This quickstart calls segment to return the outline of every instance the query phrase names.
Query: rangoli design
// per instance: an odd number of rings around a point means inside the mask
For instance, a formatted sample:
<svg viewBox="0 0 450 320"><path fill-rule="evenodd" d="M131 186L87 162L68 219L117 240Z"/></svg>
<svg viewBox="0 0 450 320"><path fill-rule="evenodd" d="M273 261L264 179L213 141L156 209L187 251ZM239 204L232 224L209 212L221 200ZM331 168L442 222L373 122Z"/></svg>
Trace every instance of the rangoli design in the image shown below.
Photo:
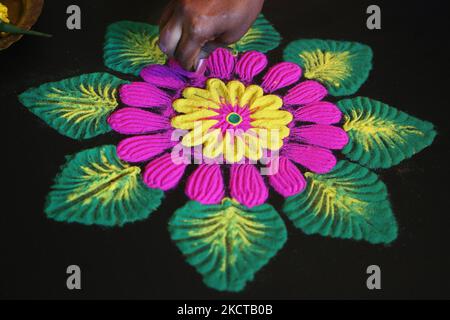
<svg viewBox="0 0 450 320"><path fill-rule="evenodd" d="M167 59L157 46L159 28L149 24L125 21L109 25L106 35L104 59L108 69L142 78L133 82L122 80L110 73L92 73L31 88L19 96L22 104L61 134L74 139L88 139L113 131L124 136L117 145L108 145L82 151L68 158L49 193L45 210L49 218L59 221L114 227L147 218L158 208L168 190L183 187L189 201L174 213L169 224L169 234L189 263L201 274L206 285L220 291L240 291L283 246L287 238L286 226L281 216L267 201L271 189L286 199L282 211L293 224L307 234L368 241L373 244L388 244L397 238L397 224L391 209L386 186L372 170L392 167L430 145L436 134L432 124L418 119L376 100L358 97L333 102L333 97L354 94L367 79L372 66L372 51L367 45L351 42L324 40L300 40L289 43L284 52L285 61L269 66L265 53L279 45L281 36L261 14L244 38L227 49L221 48L210 54L204 74L185 71L174 61Z"/></svg>

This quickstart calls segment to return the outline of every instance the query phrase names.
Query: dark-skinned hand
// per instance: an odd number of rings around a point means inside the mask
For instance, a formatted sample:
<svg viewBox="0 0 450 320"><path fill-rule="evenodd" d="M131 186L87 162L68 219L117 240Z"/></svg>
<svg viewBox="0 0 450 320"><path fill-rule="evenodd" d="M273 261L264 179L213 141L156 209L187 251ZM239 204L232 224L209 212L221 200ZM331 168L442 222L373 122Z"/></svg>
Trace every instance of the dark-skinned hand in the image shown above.
<svg viewBox="0 0 450 320"><path fill-rule="evenodd" d="M262 8L264 0L172 0L165 9L160 20L160 36L159 45L162 51L167 54L170 58L174 58L187 70L192 70L196 68L200 59L205 57L213 48L228 45L237 42L248 30L256 19Z"/></svg>

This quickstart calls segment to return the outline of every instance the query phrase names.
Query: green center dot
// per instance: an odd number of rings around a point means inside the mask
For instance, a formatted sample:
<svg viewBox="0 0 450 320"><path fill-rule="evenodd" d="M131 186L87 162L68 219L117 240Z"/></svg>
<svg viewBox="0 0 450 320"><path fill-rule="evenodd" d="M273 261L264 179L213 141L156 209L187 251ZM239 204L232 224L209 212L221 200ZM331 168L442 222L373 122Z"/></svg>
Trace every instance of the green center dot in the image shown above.
<svg viewBox="0 0 450 320"><path fill-rule="evenodd" d="M242 118L239 114L235 113L230 113L227 117L227 121L231 124L236 125L242 122Z"/></svg>

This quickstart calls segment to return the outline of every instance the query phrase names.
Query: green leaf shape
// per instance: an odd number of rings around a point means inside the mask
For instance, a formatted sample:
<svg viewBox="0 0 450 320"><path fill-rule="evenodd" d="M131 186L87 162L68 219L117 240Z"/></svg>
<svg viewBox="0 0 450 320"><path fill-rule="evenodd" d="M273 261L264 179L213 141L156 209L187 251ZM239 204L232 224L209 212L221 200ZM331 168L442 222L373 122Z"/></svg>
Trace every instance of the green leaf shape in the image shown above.
<svg viewBox="0 0 450 320"><path fill-rule="evenodd" d="M235 53L249 51L254 50L259 51L265 53L278 47L281 41L281 37L277 30L273 27L271 23L265 18L263 14L260 14L252 26L248 31L239 41L234 44L230 46Z"/></svg>
<svg viewBox="0 0 450 320"><path fill-rule="evenodd" d="M372 60L373 54L371 48L366 45L354 42L313 39L292 41L284 50L284 60L293 62L298 64L303 68L305 78L319 81L327 87L330 95L337 96L341 96L354 94L367 79L372 68Z"/></svg>
<svg viewBox="0 0 450 320"><path fill-rule="evenodd" d="M370 168L389 168L412 156L431 144L436 136L436 132L430 122L420 120L381 102L367 98L361 97L357 97L352 99L346 99L341 101L337 104L344 114L344 123L343 127L349 136L349 142L342 152L350 159Z"/></svg>
<svg viewBox="0 0 450 320"><path fill-rule="evenodd" d="M141 180L140 168L123 163L117 156L115 146L107 145L83 151L69 157L56 179L51 191L48 196L45 211L48 217L57 221L75 222L87 225L114 226L121 226L127 223L145 219L158 207L164 194L161 190L148 188Z"/></svg>
<svg viewBox="0 0 450 320"><path fill-rule="evenodd" d="M339 238L359 240L363 239L373 244L384 243L389 243L396 239L398 230L396 221L391 209L385 184L380 180L376 174L357 164L346 161L339 161L333 171L327 174L321 175L306 172L307 187L302 193L288 198L284 205L283 210L293 222L295 226L301 229L307 234L317 234Z"/></svg>
<svg viewBox="0 0 450 320"><path fill-rule="evenodd" d="M249 209L229 199L224 199L221 205L203 205L194 201L190 201L183 207L177 210L170 220L169 229L172 239L187 259L188 263L195 267L198 272L203 275L204 283L209 287L222 291L230 291L237 292L242 290L247 282L252 280L255 273L267 263L283 246L287 237L286 227L279 215L272 206L266 204Z"/></svg>
<svg viewBox="0 0 450 320"><path fill-rule="evenodd" d="M159 38L159 30L158 26L145 23L128 21L119 21L108 26L104 48L104 62L107 67L115 71L138 76L143 67L153 64L164 64L166 61L166 56L159 48L157 43Z"/></svg>
<svg viewBox="0 0 450 320"><path fill-rule="evenodd" d="M36 88L32 88L19 95L20 102L32 112L61 134L74 139L88 139L101 134L111 131L111 129L107 122L108 115L118 106L117 95L118 87L126 82L112 75L105 73L93 73L91 74L86 74L57 82L47 83Z"/></svg>

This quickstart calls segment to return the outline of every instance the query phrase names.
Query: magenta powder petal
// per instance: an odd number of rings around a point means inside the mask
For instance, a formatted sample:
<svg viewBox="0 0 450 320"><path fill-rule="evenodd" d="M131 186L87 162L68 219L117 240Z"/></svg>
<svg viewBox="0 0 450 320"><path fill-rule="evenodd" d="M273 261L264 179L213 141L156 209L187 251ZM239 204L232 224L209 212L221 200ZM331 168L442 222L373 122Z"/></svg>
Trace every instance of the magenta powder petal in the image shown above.
<svg viewBox="0 0 450 320"><path fill-rule="evenodd" d="M179 90L183 88L186 83L184 79L173 69L167 66L154 64L156 65L151 65L142 69L140 76L148 83L162 88L175 90Z"/></svg>
<svg viewBox="0 0 450 320"><path fill-rule="evenodd" d="M187 164L182 163L178 164L173 161L170 153L168 153L151 161L146 167L143 176L144 183L151 188L160 189L165 191L173 188L177 186L181 178L183 177Z"/></svg>
<svg viewBox="0 0 450 320"><path fill-rule="evenodd" d="M286 95L283 99L285 105L304 105L320 101L329 93L326 88L318 82L310 80L299 83L299 84L289 90Z"/></svg>
<svg viewBox="0 0 450 320"><path fill-rule="evenodd" d="M178 74L178 75L183 77L189 85L196 87L201 87L205 84L206 78L203 73L187 71L174 59L169 59L168 64L167 64L169 68Z"/></svg>
<svg viewBox="0 0 450 320"><path fill-rule="evenodd" d="M291 129L291 133L290 137L295 140L308 144L314 145L329 149L334 149L339 150L344 148L348 142L348 136L346 132L342 129L334 126L326 125L314 124L316 125L306 125L299 127Z"/></svg>
<svg viewBox="0 0 450 320"><path fill-rule="evenodd" d="M224 48L218 48L212 53L210 55L207 60L207 69L209 72L209 78L218 78L226 80L230 79L233 73L234 69L235 62L235 58L229 50Z"/></svg>
<svg viewBox="0 0 450 320"><path fill-rule="evenodd" d="M108 123L114 131L124 134L141 134L155 131L166 130L171 128L169 119L160 115L136 108L122 108L113 113L108 119Z"/></svg>
<svg viewBox="0 0 450 320"><path fill-rule="evenodd" d="M321 101L309 104L304 106L297 108L294 113L294 117L296 121L309 122L320 124L333 124L338 123L341 119L342 113L337 106L332 103L324 101Z"/></svg>
<svg viewBox="0 0 450 320"><path fill-rule="evenodd" d="M273 92L279 89L290 85L298 81L302 74L302 70L297 64L289 62L281 62L271 67L264 77L262 85L263 89L267 92Z"/></svg>
<svg viewBox="0 0 450 320"><path fill-rule="evenodd" d="M134 83L123 85L120 89L120 98L123 103L130 106L137 107L151 107L166 106L170 105L171 101L171 96L155 86L152 85L145 82L132 82Z"/></svg>
<svg viewBox="0 0 450 320"><path fill-rule="evenodd" d="M239 77L243 81L247 83L251 82L253 78L265 69L268 63L268 60L265 54L255 51L250 51L243 54L240 58L236 65L235 72Z"/></svg>
<svg viewBox="0 0 450 320"><path fill-rule="evenodd" d="M165 133L159 134L136 136L125 139L120 142L117 147L117 153L119 158L124 161L133 163L146 161L153 157L174 146L177 142L171 141L171 131Z"/></svg>
<svg viewBox="0 0 450 320"><path fill-rule="evenodd" d="M220 167L218 164L201 164L188 179L185 191L187 196L191 199L199 202L203 204L217 204L221 202L225 195L224 183Z"/></svg>
<svg viewBox="0 0 450 320"><path fill-rule="evenodd" d="M265 203L268 196L268 189L261 175L256 167L252 164L234 164L231 166L230 179L230 193L232 197L242 204L250 208Z"/></svg>
<svg viewBox="0 0 450 320"><path fill-rule="evenodd" d="M270 168L272 173L269 177L269 181L272 187L280 194L284 197L289 197L297 194L301 192L305 189L307 184L305 179L303 175L297 167L288 159L286 157L280 156L277 161L275 160L270 162Z"/></svg>
<svg viewBox="0 0 450 320"><path fill-rule="evenodd" d="M324 174L329 172L335 167L336 163L336 158L330 150L314 146L300 144L294 143L289 143L284 147L283 151L283 155L295 162L318 174Z"/></svg>

